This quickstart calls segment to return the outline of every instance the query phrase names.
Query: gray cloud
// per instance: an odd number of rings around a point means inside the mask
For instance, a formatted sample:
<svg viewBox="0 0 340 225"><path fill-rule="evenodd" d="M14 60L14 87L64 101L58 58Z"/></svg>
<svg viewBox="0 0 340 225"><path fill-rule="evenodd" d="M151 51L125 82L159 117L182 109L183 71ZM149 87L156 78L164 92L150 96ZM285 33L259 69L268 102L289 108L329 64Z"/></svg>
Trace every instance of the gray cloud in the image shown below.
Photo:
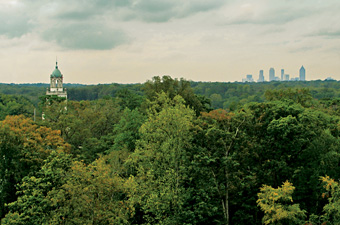
<svg viewBox="0 0 340 225"><path fill-rule="evenodd" d="M219 0L212 0L208 1L200 0L189 0L185 1L177 0L166 0L162 1L154 0L148 0L146 1L138 1L131 5L130 9L132 9L128 12L129 18L137 19L149 22L164 22L168 21L172 19L188 17L197 13L202 12L209 11L217 8L225 4L225 1Z"/></svg>
<svg viewBox="0 0 340 225"><path fill-rule="evenodd" d="M30 32L39 34L45 40L52 41L65 48L78 49L111 49L121 44L128 42L130 40L120 27L124 27L124 21L141 21L149 23L160 22L166 22L172 19L187 17L197 13L211 10L224 4L224 0L212 0L208 1L200 0L189 0L185 1L175 0L102 0L89 0L75 1L61 0L57 1L39 0L34 1L23 1L18 5L11 6L11 12L0 11L0 17L2 24L0 27L0 35L5 35L9 38L18 37ZM5 0L5 4L10 4L10 1Z"/></svg>
<svg viewBox="0 0 340 225"><path fill-rule="evenodd" d="M111 49L117 46L128 42L129 39L124 32L118 29L111 28L107 26L103 25L93 24L76 24L59 25L43 31L42 36L45 40L50 41L54 41L60 46L64 48L71 49L89 49L102 50Z"/></svg>
<svg viewBox="0 0 340 225"><path fill-rule="evenodd" d="M231 24L260 24L258 25L267 24L277 24L279 25L284 24L301 19L310 17L312 18L319 17L320 15L325 13L330 14L337 16L340 9L340 2L336 0L318 1L320 0L304 0L300 1L288 0L283 1L281 0L260 0L256 1L238 0L240 1L235 1L229 5L229 10L226 11L225 19L224 24L230 25Z"/></svg>
<svg viewBox="0 0 340 225"><path fill-rule="evenodd" d="M94 15L89 14L89 12L85 11L79 11L75 10L73 11L69 11L61 13L56 16L56 19L69 20L84 20L88 19Z"/></svg>
<svg viewBox="0 0 340 225"><path fill-rule="evenodd" d="M305 53L318 49L322 48L321 47L320 45L312 45L308 46L294 47L291 47L287 50L291 53Z"/></svg>
<svg viewBox="0 0 340 225"><path fill-rule="evenodd" d="M19 37L31 31L33 27L33 25L30 21L30 19L21 7L16 10L12 8L8 7L1 7L1 4L0 7L0 22L1 20L0 29L0 35L4 35L10 38Z"/></svg>
<svg viewBox="0 0 340 225"><path fill-rule="evenodd" d="M56 18L68 19L66 18L75 19L81 19L99 15L109 15L114 19L125 21L135 20L147 22L166 22L172 19L179 18L185 18L200 12L203 12L215 9L225 4L225 1L221 0L212 0L208 1L200 0L189 0L185 1L175 0L128 0L110 1L98 0L96 1L84 0L84 2L73 2L71 3L67 2L59 3L56 12Z"/></svg>
<svg viewBox="0 0 340 225"><path fill-rule="evenodd" d="M311 35L312 36L320 36L330 38L340 38L340 30L329 30L323 29L321 30L316 32Z"/></svg>
<svg viewBox="0 0 340 225"><path fill-rule="evenodd" d="M188 17L194 14L215 9L225 4L225 1L221 0L212 0L208 1L202 0L189 0L185 1L177 0L114 0L116 1L108 0L92 0L72 1L60 0L56 2L52 2L45 0L40 0L40 9L49 4L54 9L50 15L51 16L57 19L85 19L99 15L106 15L111 16L112 19L121 20L137 20L147 22L165 22L171 19ZM33 5L37 7L38 3Z"/></svg>
<svg viewBox="0 0 340 225"><path fill-rule="evenodd" d="M8 13L0 8L0 18L3 23L0 27L0 35L5 35L10 38L19 37L27 33L35 33L41 36L44 40L52 41L65 48L78 49L111 49L129 41L128 35L124 33L123 28L136 22L149 23L165 23L169 21L178 20L198 14L224 8L225 12L220 22L228 25L255 24L260 26L266 24L282 25L311 16L316 17L321 13L339 11L340 3L336 0L330 0L321 3L317 0L304 0L300 1L288 0L259 0L255 1L243 0L188 0L184 1L180 0L80 0L76 1L62 0L55 1L45 0L36 0L34 1L21 1L21 7L12 7ZM317 35L337 37L336 31Z"/></svg>
<svg viewBox="0 0 340 225"><path fill-rule="evenodd" d="M0 16L1 25L0 28L0 35L4 35L10 38L19 37L31 31L33 27L33 25L28 22L27 18L9 18L9 17L5 19L1 18L3 16Z"/></svg>
<svg viewBox="0 0 340 225"><path fill-rule="evenodd" d="M268 9L264 9L257 11L256 9L252 11L252 10L244 14L237 15L233 16L229 16L228 15L226 24L281 24L285 24L287 23L309 15L313 12L309 11L301 11L297 9L279 8L266 8Z"/></svg>
<svg viewBox="0 0 340 225"><path fill-rule="evenodd" d="M113 11L114 12L121 8L125 8L130 6L131 2L130 0L117 0L113 1L107 0L94 0L72 1L61 0L56 4L54 6L54 11L52 15L53 19L74 20L82 20L91 18L98 15L102 15L109 14L114 15Z"/></svg>

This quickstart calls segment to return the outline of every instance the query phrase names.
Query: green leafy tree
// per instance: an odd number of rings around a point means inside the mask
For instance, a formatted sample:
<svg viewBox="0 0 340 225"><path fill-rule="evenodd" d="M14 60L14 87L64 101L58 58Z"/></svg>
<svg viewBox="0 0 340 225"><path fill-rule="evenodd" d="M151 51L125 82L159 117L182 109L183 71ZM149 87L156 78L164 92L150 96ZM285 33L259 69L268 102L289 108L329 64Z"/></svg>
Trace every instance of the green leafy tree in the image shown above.
<svg viewBox="0 0 340 225"><path fill-rule="evenodd" d="M41 170L34 176L26 176L19 185L18 198L15 202L8 204L10 211L2 221L2 224L128 224L130 218L134 213L134 208L127 203L128 190L134 187L133 180L121 178L108 161L106 157L99 158L89 165L85 165L83 162L75 161L69 155L62 152L53 152L47 160Z"/></svg>
<svg viewBox="0 0 340 225"><path fill-rule="evenodd" d="M7 116L5 120L0 122L0 157L1 161L0 166L0 195L1 203L0 207L1 217L3 217L5 212L4 204L14 201L16 198L16 189L15 185L20 182L22 178L28 175L33 175L43 165L43 161L50 155L52 151L59 149L70 153L70 147L60 136L60 132L43 126L36 125L33 121L22 116Z"/></svg>
<svg viewBox="0 0 340 225"><path fill-rule="evenodd" d="M296 103L298 103L305 107L311 106L313 102L313 99L309 90L304 88L300 88L302 89L293 89L295 90L290 89L270 90L266 90L265 95L266 99L270 101L278 100L285 101L292 101Z"/></svg>
<svg viewBox="0 0 340 225"><path fill-rule="evenodd" d="M254 190L258 189L260 184L266 184L272 186L278 185L288 179L293 180L297 188L295 199L303 209L314 214L319 214L322 209L322 201L319 197L319 190L318 179L320 175L327 173L337 176L338 172L339 155L338 151L339 147L339 130L338 126L339 118L330 116L314 109L305 108L298 104L279 101L274 102L254 103L246 106L238 112L231 113L221 110L212 111L202 115L200 126L202 130L198 132L195 141L200 150L197 155L200 160L198 164L202 171L204 171L205 179L210 181L214 189L206 189L206 193L210 194L212 199L220 204L216 205L227 222L228 210L230 223L245 224L256 223L259 213L254 204L256 200L256 194ZM217 221L224 221L220 217Z"/></svg>
<svg viewBox="0 0 340 225"><path fill-rule="evenodd" d="M121 109L130 108L128 109L133 110L140 107L144 99L144 97L135 93L130 90L126 88L119 90L116 94L116 98L117 96L119 100L119 104L121 108Z"/></svg>
<svg viewBox="0 0 340 225"><path fill-rule="evenodd" d="M13 131L11 131L9 127L0 127L0 152L1 156L0 171L0 218L2 218L6 212L5 203L11 202L16 199L16 194L15 196L16 191L15 184L23 177L17 172L23 170L22 167L24 167L20 164L21 152L21 148L18 146L22 146L22 140L21 140L15 136Z"/></svg>
<svg viewBox="0 0 340 225"><path fill-rule="evenodd" d="M0 120L4 120L6 116L11 115L24 115L27 117L31 117L33 116L34 108L33 104L25 97L23 96L10 95L0 94Z"/></svg>
<svg viewBox="0 0 340 225"><path fill-rule="evenodd" d="M216 108L215 109L219 108L223 108L223 104L222 97L220 94L213 94L210 96L212 108Z"/></svg>
<svg viewBox="0 0 340 225"><path fill-rule="evenodd" d="M205 97L200 97L194 93L190 85L190 82L182 78L180 80L176 79L173 79L169 76L164 76L161 78L158 76L154 76L151 81L147 81L144 85L143 89L147 98L152 101L153 101L157 98L159 93L163 92L171 99L178 95L179 95L185 100L185 104L191 108L196 112L196 115L198 115L202 112L206 111L210 108L208 104L209 103Z"/></svg>
<svg viewBox="0 0 340 225"><path fill-rule="evenodd" d="M24 224L28 225L43 224L50 224L51 213L59 208L59 203L49 196L66 183L67 174L71 167L72 161L71 155L68 154L61 151L53 151L45 161L41 169L37 172L35 176L25 176L18 185L18 192L17 190L18 199L15 201L7 205L10 211L2 220L0 224Z"/></svg>
<svg viewBox="0 0 340 225"><path fill-rule="evenodd" d="M45 120L54 123L58 122L61 116L67 113L67 103L66 98L62 97L54 96L55 95L49 96L45 95L40 97L40 100L39 107L42 112L42 120Z"/></svg>
<svg viewBox="0 0 340 225"><path fill-rule="evenodd" d="M258 197L257 204L261 209L264 213L263 222L265 224L276 224L280 225L289 224L302 224L304 220L303 220L306 216L305 211L300 209L299 204L292 204L293 200L292 197L295 187L290 182L286 181L281 187L276 188L276 189L266 185L263 185L260 189L260 193L258 193Z"/></svg>
<svg viewBox="0 0 340 225"><path fill-rule="evenodd" d="M101 157L89 165L75 160L72 165L65 182L59 189L51 191L48 196L53 201L53 205L58 207L50 213L49 224L129 224L129 218L134 214L134 209L127 201L128 187L130 188L131 179L124 180L115 172L105 158Z"/></svg>
<svg viewBox="0 0 340 225"><path fill-rule="evenodd" d="M118 123L114 125L114 131L113 129L114 137L114 144L112 147L113 150L117 150L126 149L130 152L133 152L135 149L136 142L139 138L139 130L141 126L144 122L145 121L145 117L142 113L135 109L136 110L131 110L127 108L126 108L123 113L122 117Z"/></svg>
<svg viewBox="0 0 340 225"><path fill-rule="evenodd" d="M137 188L130 201L140 208L144 222L147 224L182 224L190 220L184 206L191 194L190 189L186 189L186 182L189 182L189 177L187 153L191 142L192 136L190 132L194 116L194 112L185 106L183 98L179 96L175 96L173 100L168 98L165 93L159 95L157 101L151 103L147 120L142 126L140 130L141 138L138 142L136 150L130 157L129 162L136 166L136 176ZM144 223L140 220L139 223ZM160 107L159 103L162 103Z"/></svg>
<svg viewBox="0 0 340 225"><path fill-rule="evenodd" d="M322 198L328 197L328 204L325 205L323 209L324 213L322 217L325 222L325 224L339 224L340 222L340 187L339 182L336 181L328 176L320 177L323 184L326 191L326 192L322 194Z"/></svg>
<svg viewBox="0 0 340 225"><path fill-rule="evenodd" d="M290 102L280 101L260 103L252 103L243 109L250 115L246 128L245 135L249 142L252 146L249 150L247 157L247 165L251 165L251 170L256 176L256 182L253 189L260 188L256 185L262 184L266 184L270 186L277 186L285 180L292 180L297 188L294 194L295 201L300 204L301 208L313 214L320 214L322 207L322 199L319 198L319 184L318 180L321 175L329 173L337 177L338 172L337 165L339 161L339 143L338 139L339 135L339 127L338 129L339 118L330 116L317 110L310 108L305 108L298 104ZM249 193L250 197L254 195Z"/></svg>
<svg viewBox="0 0 340 225"><path fill-rule="evenodd" d="M106 151L112 147L113 141L113 127L120 119L121 113L120 108L115 99L108 98L110 99L102 99L94 101L82 101L78 102L74 101L54 102L53 104L45 106L45 120L41 123L52 128L60 130L62 136L72 147L72 153L78 156L87 163L91 163L93 161ZM54 119L48 119L52 117Z"/></svg>
<svg viewBox="0 0 340 225"><path fill-rule="evenodd" d="M245 189L249 188L249 182L252 182L254 175L241 165L248 154L246 137L244 131L247 124L248 116L243 112L236 114L228 112L224 110L214 110L207 113L202 113L201 121L202 134L195 139L200 139L199 146L203 147L198 154L200 164L199 167L207 170L205 179L210 180L210 185L214 187L206 190L216 202L215 206L223 217L218 219L219 223L228 224L232 224L232 219L237 220L236 218L232 218L235 212L231 210L234 206L238 205L235 200L240 197L235 197L241 192L241 187Z"/></svg>

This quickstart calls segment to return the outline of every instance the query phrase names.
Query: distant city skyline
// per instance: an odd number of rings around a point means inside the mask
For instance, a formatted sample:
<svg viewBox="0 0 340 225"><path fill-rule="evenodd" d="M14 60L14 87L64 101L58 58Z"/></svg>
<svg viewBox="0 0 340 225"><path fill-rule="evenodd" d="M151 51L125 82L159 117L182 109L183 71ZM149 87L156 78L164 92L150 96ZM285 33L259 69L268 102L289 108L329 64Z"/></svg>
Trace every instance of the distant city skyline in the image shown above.
<svg viewBox="0 0 340 225"><path fill-rule="evenodd" d="M271 67L269 70L268 75L268 81L306 81L306 70L303 65L302 65L299 70L299 75L295 77L291 77L290 79L290 75L285 73L285 69L283 68L281 68L281 76L279 77L275 76L275 68ZM267 80L265 79L263 69L262 69L260 70L259 71L259 76L257 82L263 82ZM247 74L245 78L242 79L242 82L255 82L251 74ZM327 77L326 80L335 80L331 77Z"/></svg>
<svg viewBox="0 0 340 225"><path fill-rule="evenodd" d="M102 83L142 83L156 76L168 75L174 78L182 78L195 81L239 82L248 74L253 76L254 81L258 79L259 70L263 69L267 81L269 68L275 68L277 76L281 79L281 68L292 77L299 77L298 69L303 65L307 70L306 80L325 79L330 76L340 81L340 13L340 0L283 1L279 0L230 0L226 1L218 0L203 1L199 0L182 1L178 0L99 1L77 0L70 1L64 0L53 1L39 0L32 1L22 0L1 0L0 5L0 18L2 22L0 28L0 83L49 83L48 76L54 66L57 55L59 68L63 71L65 83L97 84Z"/></svg>

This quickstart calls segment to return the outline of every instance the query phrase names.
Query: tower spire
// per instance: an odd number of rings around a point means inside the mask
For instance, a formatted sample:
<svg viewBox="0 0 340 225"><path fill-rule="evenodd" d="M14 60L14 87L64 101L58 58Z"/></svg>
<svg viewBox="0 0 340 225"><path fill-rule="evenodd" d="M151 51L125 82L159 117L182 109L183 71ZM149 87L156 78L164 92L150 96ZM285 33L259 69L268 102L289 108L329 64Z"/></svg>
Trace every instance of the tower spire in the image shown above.
<svg viewBox="0 0 340 225"><path fill-rule="evenodd" d="M50 76L50 88L47 90L46 95L55 95L59 97L63 97L67 99L67 95L66 88L63 88L63 76L58 68L58 64L57 57L56 58L56 64L55 69Z"/></svg>

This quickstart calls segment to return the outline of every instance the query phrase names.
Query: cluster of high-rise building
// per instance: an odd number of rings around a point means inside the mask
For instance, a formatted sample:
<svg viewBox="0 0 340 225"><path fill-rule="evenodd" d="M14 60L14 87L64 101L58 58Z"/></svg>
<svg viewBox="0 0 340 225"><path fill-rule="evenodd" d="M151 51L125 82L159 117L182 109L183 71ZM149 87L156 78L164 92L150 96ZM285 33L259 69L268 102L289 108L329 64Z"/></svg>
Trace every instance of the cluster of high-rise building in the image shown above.
<svg viewBox="0 0 340 225"><path fill-rule="evenodd" d="M275 76L275 70L274 68L270 68L269 71L269 80L267 81L305 81L306 79L306 71L304 67L302 65L299 71L299 77L290 78L290 75L285 73L284 69L281 69L281 77ZM260 70L259 73L259 80L258 78L257 82L265 82L264 74L263 70ZM246 78L242 79L242 82L254 82L253 76L249 74L249 75L246 76Z"/></svg>

